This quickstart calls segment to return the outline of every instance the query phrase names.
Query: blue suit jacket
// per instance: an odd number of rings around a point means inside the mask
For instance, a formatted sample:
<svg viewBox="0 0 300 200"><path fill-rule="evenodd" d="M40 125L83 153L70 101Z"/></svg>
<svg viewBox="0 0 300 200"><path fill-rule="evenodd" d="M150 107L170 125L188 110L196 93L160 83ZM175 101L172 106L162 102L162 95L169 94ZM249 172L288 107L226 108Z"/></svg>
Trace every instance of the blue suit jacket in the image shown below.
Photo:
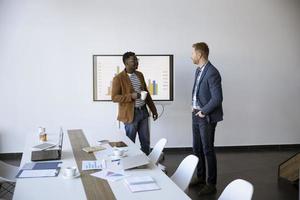
<svg viewBox="0 0 300 200"><path fill-rule="evenodd" d="M199 106L203 109L200 110L207 115L209 121L211 122L215 122L222 121L223 119L223 112L222 105L223 97L222 92L221 77L219 72L209 61L203 70L200 80L197 93L196 96L197 105L201 105ZM193 94L195 89L195 85L194 84L193 91L192 95Z"/></svg>

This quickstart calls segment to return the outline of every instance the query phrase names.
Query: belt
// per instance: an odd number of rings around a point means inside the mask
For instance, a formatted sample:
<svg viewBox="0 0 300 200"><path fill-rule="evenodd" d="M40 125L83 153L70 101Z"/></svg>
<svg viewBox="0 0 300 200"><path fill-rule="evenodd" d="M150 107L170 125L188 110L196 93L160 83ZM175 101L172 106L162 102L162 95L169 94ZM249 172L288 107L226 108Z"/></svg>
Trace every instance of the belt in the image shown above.
<svg viewBox="0 0 300 200"><path fill-rule="evenodd" d="M145 109L146 106L144 104L143 106L137 107L134 108L137 110L141 110Z"/></svg>

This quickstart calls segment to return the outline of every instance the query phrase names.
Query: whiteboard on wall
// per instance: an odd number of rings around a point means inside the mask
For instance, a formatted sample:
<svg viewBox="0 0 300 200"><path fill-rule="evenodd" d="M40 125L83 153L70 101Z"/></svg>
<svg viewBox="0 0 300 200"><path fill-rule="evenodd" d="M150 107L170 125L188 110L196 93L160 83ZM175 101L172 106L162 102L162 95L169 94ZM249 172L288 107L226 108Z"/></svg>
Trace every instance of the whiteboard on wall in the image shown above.
<svg viewBox="0 0 300 200"><path fill-rule="evenodd" d="M139 64L137 70L143 73L148 90L151 96L154 101L173 101L173 55L136 55L138 59ZM111 97L112 81L114 77L125 69L122 59L122 55L93 55L93 101L111 101Z"/></svg>

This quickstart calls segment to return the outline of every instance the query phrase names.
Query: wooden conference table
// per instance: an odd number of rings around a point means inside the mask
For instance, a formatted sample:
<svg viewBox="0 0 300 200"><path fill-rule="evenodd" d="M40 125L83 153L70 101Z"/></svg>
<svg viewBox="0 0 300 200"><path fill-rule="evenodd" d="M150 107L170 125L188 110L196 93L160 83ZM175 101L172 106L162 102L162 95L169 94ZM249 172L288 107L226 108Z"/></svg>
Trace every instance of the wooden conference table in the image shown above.
<svg viewBox="0 0 300 200"><path fill-rule="evenodd" d="M68 199L77 200L82 200L86 199L91 200L101 199L110 200L110 199L139 200L167 199L178 200L190 199L175 183L156 166L152 164L148 164L145 168L139 169L138 168L126 170L127 175L141 176L148 175L154 178L157 183L161 188L160 190L132 193L122 180L113 182L94 177L89 174L99 171L97 170L81 171L81 160L90 160L101 159L109 152L111 153L112 149L108 149L92 154L88 154L82 151L82 147L90 146L97 144L97 138L89 143L82 130L78 129L76 130L68 130L68 134L64 134L64 140L62 158L62 169L59 173L58 177L40 178L29 178L17 179L13 200L33 200L37 199L50 200ZM32 135L27 141L23 154L21 163L21 167L26 163L30 161L31 152L36 140ZM68 179L64 179L62 175L63 168L64 168L70 166L77 166L81 174L80 178ZM124 141L128 146L128 150L127 155L130 156L141 154L140 148L125 136L122 136L119 140Z"/></svg>

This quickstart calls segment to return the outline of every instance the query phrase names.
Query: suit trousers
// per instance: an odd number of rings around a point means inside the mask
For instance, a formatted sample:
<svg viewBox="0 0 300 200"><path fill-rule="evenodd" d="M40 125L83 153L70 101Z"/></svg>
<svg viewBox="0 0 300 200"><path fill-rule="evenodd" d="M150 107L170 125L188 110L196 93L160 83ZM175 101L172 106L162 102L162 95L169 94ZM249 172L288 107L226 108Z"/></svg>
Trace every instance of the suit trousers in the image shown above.
<svg viewBox="0 0 300 200"><path fill-rule="evenodd" d="M217 123L210 123L207 117L201 118L199 116L195 116L196 112L195 110L192 114L192 118L193 140L193 151L195 155L200 159L197 166L197 175L199 179L204 180L209 184L216 185L217 181L217 163L214 145L215 130ZM206 178L206 163L207 165L207 177L207 181Z"/></svg>

